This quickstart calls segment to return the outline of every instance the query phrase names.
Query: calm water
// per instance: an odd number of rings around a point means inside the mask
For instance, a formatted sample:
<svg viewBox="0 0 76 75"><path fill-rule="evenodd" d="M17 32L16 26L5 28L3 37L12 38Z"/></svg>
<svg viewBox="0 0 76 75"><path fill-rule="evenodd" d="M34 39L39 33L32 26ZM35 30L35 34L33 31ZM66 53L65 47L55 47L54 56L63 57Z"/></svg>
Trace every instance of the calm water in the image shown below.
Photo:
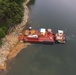
<svg viewBox="0 0 76 75"><path fill-rule="evenodd" d="M31 3L29 16L30 18L29 23L33 28L38 29L36 28L41 27L52 28L55 34L58 29L62 29L64 30L66 34L67 42L66 44L59 44L51 45L37 44L33 44L24 49L18 54L16 58L12 60L7 71L6 75L76 75L76 1L74 0L33 0L35 1Z"/></svg>

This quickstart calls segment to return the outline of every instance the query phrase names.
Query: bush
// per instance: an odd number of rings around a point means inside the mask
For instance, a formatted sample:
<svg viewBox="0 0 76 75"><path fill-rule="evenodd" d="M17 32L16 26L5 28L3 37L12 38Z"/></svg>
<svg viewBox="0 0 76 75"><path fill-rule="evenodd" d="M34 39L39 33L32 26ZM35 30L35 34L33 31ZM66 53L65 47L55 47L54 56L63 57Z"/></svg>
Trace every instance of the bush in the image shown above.
<svg viewBox="0 0 76 75"><path fill-rule="evenodd" d="M8 28L5 26L3 26L2 29L5 33L7 32Z"/></svg>
<svg viewBox="0 0 76 75"><path fill-rule="evenodd" d="M4 37L5 35L4 29L3 31L1 27L0 29L0 39Z"/></svg>
<svg viewBox="0 0 76 75"><path fill-rule="evenodd" d="M2 44L2 43L1 39L0 42L0 48Z"/></svg>
<svg viewBox="0 0 76 75"><path fill-rule="evenodd" d="M22 5L23 1L26 1L24 0L0 0L0 16L3 21L8 25L12 25L17 24L22 22L22 19L24 10ZM19 2L21 3L18 3Z"/></svg>
<svg viewBox="0 0 76 75"><path fill-rule="evenodd" d="M0 39L4 37L8 29L8 27L11 27L17 24L22 22L22 19L24 10L23 5L22 5L24 1L27 1L25 0L0 0Z"/></svg>

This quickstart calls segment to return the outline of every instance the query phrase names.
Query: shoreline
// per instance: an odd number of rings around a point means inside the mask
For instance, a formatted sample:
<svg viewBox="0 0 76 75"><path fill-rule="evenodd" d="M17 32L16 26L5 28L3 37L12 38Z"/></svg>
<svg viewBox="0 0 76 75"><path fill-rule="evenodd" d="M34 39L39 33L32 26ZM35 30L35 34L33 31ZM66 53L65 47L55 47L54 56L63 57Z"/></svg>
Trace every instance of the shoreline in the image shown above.
<svg viewBox="0 0 76 75"><path fill-rule="evenodd" d="M7 61L12 59L12 58L16 57L16 56L22 49L27 47L27 46L31 44L29 43L22 43L18 41L18 36L19 34L23 29L26 25L28 18L29 8L28 10L27 4L28 4L30 0L26 0L23 4L24 10L24 14L22 22L16 26L15 30L11 33L10 34L5 36L6 37L2 39L3 43L3 44L0 48L0 70L4 70L5 71L7 67Z"/></svg>

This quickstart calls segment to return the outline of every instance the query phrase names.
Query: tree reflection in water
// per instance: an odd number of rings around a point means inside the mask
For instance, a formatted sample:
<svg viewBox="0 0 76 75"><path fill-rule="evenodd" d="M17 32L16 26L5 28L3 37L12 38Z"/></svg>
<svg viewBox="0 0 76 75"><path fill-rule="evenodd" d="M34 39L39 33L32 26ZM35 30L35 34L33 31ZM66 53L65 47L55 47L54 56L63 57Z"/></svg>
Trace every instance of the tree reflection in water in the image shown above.
<svg viewBox="0 0 76 75"><path fill-rule="evenodd" d="M29 1L28 6L34 5L36 0L30 0L30 3Z"/></svg>

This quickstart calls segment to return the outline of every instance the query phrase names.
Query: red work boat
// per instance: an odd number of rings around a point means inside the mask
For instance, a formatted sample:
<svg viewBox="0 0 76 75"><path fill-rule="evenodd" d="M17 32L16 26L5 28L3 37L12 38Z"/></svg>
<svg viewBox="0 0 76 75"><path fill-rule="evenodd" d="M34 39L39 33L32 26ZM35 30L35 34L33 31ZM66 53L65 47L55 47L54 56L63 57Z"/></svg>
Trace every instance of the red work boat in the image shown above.
<svg viewBox="0 0 76 75"><path fill-rule="evenodd" d="M24 31L24 33L21 33L18 38L19 40L20 41L29 42L42 43L50 43L54 44L55 41L53 31L52 33L52 29L48 29L46 30L45 28L41 28L37 30L33 30L30 26L29 29Z"/></svg>

